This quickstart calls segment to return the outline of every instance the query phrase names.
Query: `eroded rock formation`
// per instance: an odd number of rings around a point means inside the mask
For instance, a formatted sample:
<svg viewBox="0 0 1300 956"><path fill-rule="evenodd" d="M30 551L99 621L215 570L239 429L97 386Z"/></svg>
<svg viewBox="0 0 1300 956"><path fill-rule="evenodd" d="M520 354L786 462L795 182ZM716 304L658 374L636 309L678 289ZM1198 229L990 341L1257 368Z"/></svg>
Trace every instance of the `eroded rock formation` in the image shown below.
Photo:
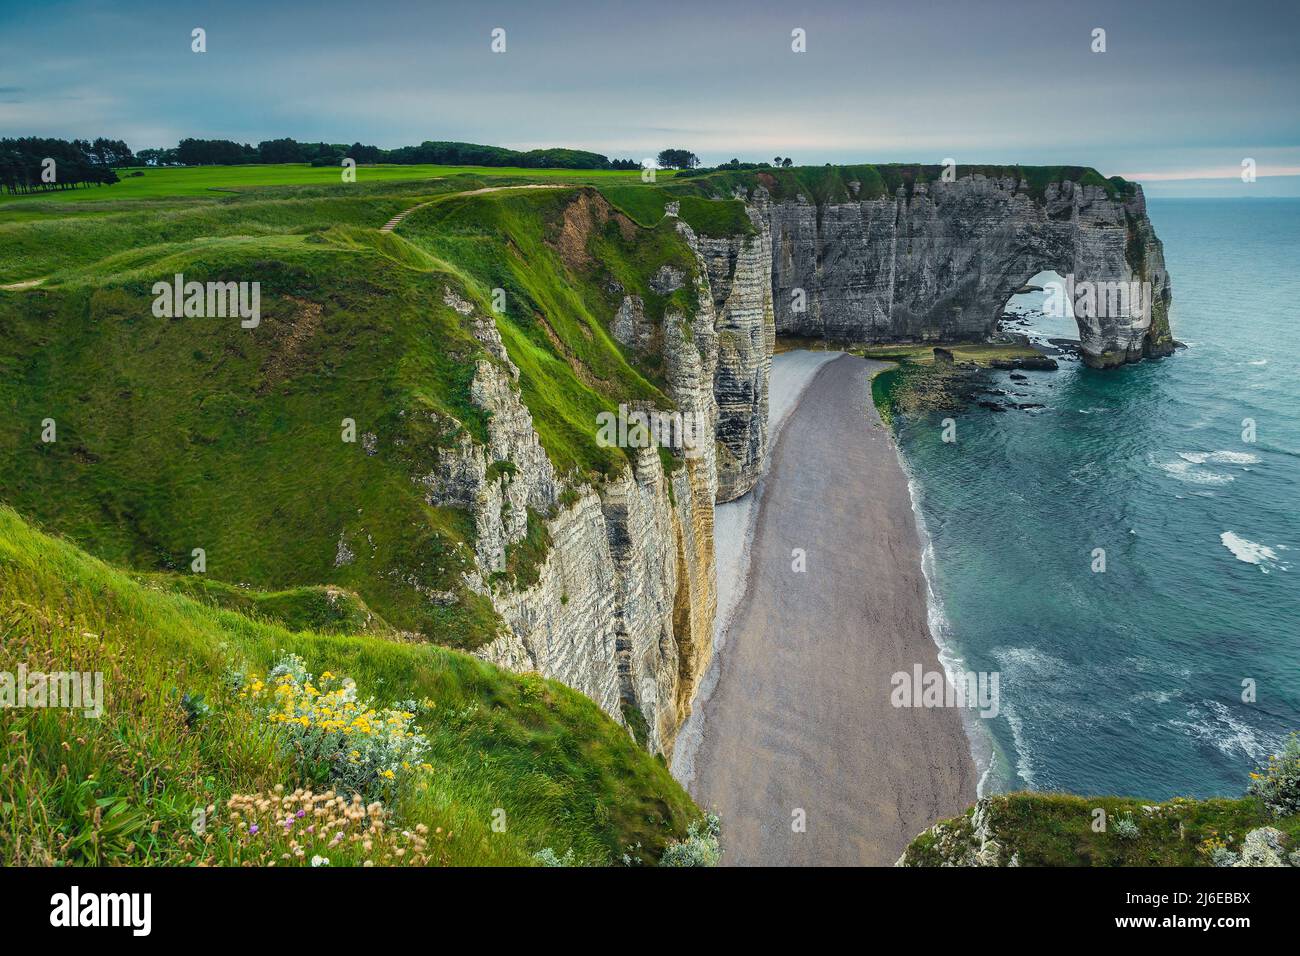
<svg viewBox="0 0 1300 956"><path fill-rule="evenodd" d="M757 480L765 457L770 364L776 336L772 291L771 239L763 206L757 204L749 209L758 234L723 238L696 237L686 230L707 272L717 320L717 370L713 387L718 407L719 502L730 501L748 492Z"/></svg>
<svg viewBox="0 0 1300 956"><path fill-rule="evenodd" d="M1173 345L1167 318L1171 292L1160 242L1151 226L1140 186L1123 191L1067 180L1048 184L1040 198L1022 180L974 175L947 182L916 183L909 193L900 186L893 196L819 205L802 196L773 204L759 185L750 200L765 213L771 232L776 330L781 334L865 342L982 341L993 334L1008 298L1037 272L1051 270L1102 290L1100 296L1076 305L1084 361L1099 368L1171 353ZM1106 291L1135 281L1149 284L1150 300L1144 307L1116 308L1106 300Z"/></svg>

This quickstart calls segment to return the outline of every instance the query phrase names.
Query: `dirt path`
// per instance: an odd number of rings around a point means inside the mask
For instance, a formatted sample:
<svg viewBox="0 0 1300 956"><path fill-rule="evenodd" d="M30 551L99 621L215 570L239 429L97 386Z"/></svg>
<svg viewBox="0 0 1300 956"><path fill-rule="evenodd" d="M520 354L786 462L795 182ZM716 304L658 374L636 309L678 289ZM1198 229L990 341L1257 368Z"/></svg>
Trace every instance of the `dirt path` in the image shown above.
<svg viewBox="0 0 1300 956"><path fill-rule="evenodd" d="M974 801L976 775L957 710L895 708L890 704L891 675L920 663L925 671L941 670L927 623L926 587L920 564L920 548L907 484L890 437L869 398L870 372L885 365L845 355L821 367L778 437L759 495L744 597L737 606L721 656L718 685L702 709L702 734L690 789L699 804L722 814L725 863L744 865L891 865L911 839L937 819L959 813ZM806 572L793 571L794 548L806 552ZM804 833L793 825L806 818Z"/></svg>
<svg viewBox="0 0 1300 956"><path fill-rule="evenodd" d="M544 189L565 188L571 184L522 184L509 186L485 187L468 191L452 193L415 205L399 213L379 229L382 234L391 232L408 216L417 210L449 198L478 195L495 192L514 189Z"/></svg>

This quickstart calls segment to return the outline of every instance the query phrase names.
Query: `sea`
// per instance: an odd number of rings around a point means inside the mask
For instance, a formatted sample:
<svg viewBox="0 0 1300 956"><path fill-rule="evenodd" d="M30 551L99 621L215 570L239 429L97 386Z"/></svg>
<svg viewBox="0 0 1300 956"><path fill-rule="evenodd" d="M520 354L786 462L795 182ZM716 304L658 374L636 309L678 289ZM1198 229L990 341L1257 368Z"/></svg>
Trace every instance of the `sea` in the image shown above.
<svg viewBox="0 0 1300 956"><path fill-rule="evenodd" d="M968 719L983 794L1023 789L1164 798L1241 795L1254 771L1300 727L1300 200L1156 199L1147 203L1173 284L1172 329L1183 348L1171 357L1106 371L1091 370L1064 354L1056 372L989 373L989 387L1007 393L1000 401L1043 407L998 412L976 406L958 416L954 442L945 442L939 416L900 421L899 445L923 536L932 630L949 672L997 673L1000 698L997 717ZM1039 340L1079 338L1072 319L1044 316L1042 292L1017 295L1008 306L1021 320L1008 326Z"/></svg>

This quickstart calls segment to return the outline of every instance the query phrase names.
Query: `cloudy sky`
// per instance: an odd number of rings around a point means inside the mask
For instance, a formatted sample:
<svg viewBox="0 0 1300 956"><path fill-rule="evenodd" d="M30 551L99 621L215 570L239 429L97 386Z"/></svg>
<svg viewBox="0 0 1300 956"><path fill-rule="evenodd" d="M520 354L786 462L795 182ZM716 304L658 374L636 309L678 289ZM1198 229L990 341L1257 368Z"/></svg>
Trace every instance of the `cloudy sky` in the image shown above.
<svg viewBox="0 0 1300 956"><path fill-rule="evenodd" d="M434 138L523 147L563 145L640 159L670 145L693 149L707 162L791 155L800 164L858 161L1069 163L1139 178L1153 195L1300 195L1300 4L1290 0L1241 3L1159 0L853 0L849 2L534 0L522 3L246 0L201 3L118 0L0 0L0 135L113 136L137 148L174 145L184 135L257 141L281 136L392 147ZM1243 185L1240 173L1243 159L1255 159L1258 181ZM206 29L207 53L191 52L191 30ZM505 30L505 53L490 49L494 28ZM1094 29L1105 29L1105 52L1092 52ZM806 35L806 53L791 50L795 29Z"/></svg>

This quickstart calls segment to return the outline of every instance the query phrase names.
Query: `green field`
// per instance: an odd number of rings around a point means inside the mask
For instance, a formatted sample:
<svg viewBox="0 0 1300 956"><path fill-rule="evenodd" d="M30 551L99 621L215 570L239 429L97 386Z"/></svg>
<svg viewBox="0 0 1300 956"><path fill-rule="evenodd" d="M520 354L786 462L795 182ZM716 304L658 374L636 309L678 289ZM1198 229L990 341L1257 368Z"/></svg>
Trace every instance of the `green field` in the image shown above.
<svg viewBox="0 0 1300 956"><path fill-rule="evenodd" d="M28 195L0 194L0 205L20 206L30 202L89 202L197 196L224 190L243 190L258 187L304 185L344 185L339 167L313 167L308 164L283 164L279 165L217 166L177 168L136 168L119 170L120 182L112 185ZM362 165L356 169L356 184L420 181L467 175L485 178L519 178L535 181L554 181L578 183L640 183L640 171L612 170L528 169L522 168L419 165ZM658 180L671 179L673 171L658 171Z"/></svg>

